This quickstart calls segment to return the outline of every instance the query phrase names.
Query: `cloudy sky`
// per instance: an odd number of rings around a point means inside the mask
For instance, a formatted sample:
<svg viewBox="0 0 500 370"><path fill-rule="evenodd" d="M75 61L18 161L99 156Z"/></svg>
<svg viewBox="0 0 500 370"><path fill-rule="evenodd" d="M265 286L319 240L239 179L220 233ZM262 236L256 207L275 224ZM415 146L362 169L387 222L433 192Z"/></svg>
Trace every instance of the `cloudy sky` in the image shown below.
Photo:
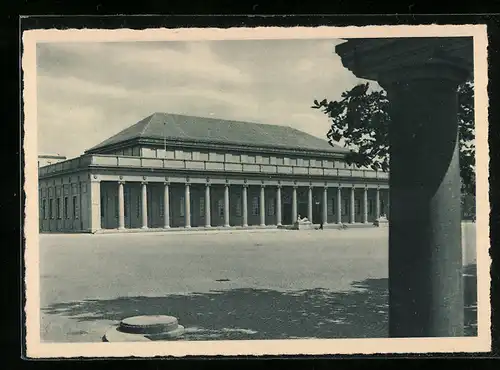
<svg viewBox="0 0 500 370"><path fill-rule="evenodd" d="M334 47L340 40L248 40L244 41L163 42L67 43L37 44L38 153L57 153L70 157L78 156L84 151L154 112L164 112L215 117L290 126L324 138L329 126L327 117L310 107L314 99L338 99L341 93L362 81L342 67L340 59L334 52Z"/></svg>

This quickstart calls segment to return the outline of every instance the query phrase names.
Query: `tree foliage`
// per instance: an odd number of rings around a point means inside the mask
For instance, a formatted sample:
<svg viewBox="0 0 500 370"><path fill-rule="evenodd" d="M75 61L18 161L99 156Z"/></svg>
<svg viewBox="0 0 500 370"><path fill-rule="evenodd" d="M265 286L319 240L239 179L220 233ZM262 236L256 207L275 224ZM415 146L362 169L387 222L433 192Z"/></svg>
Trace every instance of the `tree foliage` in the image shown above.
<svg viewBox="0 0 500 370"><path fill-rule="evenodd" d="M354 86L351 90L342 93L341 98L336 101L329 101L325 98L321 101L315 100L312 108L321 110L331 121L331 128L326 135L331 145L335 143L341 143L350 150L346 157L347 163L362 167L370 167L375 170L385 172L389 170L389 139L388 135L390 122L389 103L386 92L382 90L369 90L369 83ZM460 172L462 180L462 192L474 195L475 189L474 102L474 86L470 81L458 87L458 98L459 108L458 112L460 151Z"/></svg>

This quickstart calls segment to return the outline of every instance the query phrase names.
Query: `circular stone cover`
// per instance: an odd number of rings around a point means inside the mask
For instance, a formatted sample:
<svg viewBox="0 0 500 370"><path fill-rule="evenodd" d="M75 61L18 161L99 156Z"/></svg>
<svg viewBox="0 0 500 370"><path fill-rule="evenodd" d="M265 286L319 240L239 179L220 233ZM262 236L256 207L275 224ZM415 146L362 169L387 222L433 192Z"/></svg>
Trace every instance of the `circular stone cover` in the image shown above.
<svg viewBox="0 0 500 370"><path fill-rule="evenodd" d="M120 322L120 330L126 333L143 334L156 334L168 332L178 329L178 322L177 318L171 316L161 315L152 315L150 316L137 316L131 317L124 319Z"/></svg>

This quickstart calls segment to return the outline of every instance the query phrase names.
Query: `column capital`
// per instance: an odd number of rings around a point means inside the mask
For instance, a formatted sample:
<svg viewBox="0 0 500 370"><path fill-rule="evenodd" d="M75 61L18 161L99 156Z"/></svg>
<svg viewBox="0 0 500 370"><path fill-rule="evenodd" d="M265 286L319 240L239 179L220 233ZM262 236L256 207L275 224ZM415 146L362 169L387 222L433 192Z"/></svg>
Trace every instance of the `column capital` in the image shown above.
<svg viewBox="0 0 500 370"><path fill-rule="evenodd" d="M123 180L122 180L118 180L117 183L121 185L123 185L127 182Z"/></svg>
<svg viewBox="0 0 500 370"><path fill-rule="evenodd" d="M250 186L249 185L245 183L246 184L244 184L241 186L246 189Z"/></svg>
<svg viewBox="0 0 500 370"><path fill-rule="evenodd" d="M278 184L276 186L277 189L281 189L283 186L284 185Z"/></svg>
<svg viewBox="0 0 500 370"><path fill-rule="evenodd" d="M165 186L169 186L170 184L170 182L168 181L164 181L163 184Z"/></svg>
<svg viewBox="0 0 500 370"><path fill-rule="evenodd" d="M147 185L148 183L148 181L141 181L141 185Z"/></svg>
<svg viewBox="0 0 500 370"><path fill-rule="evenodd" d="M352 39L336 46L336 52L341 58L343 65L358 77L370 80L376 80L383 86L404 85L411 81L425 80L448 81L454 84L458 84L466 80L473 70L473 42L472 37L420 37L416 38L388 38L366 39Z"/></svg>

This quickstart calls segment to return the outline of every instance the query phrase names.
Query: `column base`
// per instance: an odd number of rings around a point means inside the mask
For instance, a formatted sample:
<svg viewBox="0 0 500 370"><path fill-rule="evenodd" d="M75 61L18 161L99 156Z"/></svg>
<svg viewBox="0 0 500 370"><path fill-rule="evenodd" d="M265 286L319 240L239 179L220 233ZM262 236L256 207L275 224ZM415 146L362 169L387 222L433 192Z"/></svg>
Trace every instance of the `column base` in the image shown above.
<svg viewBox="0 0 500 370"><path fill-rule="evenodd" d="M262 224L261 222L260 226L266 226L266 224Z"/></svg>
<svg viewBox="0 0 500 370"><path fill-rule="evenodd" d="M283 223L279 222L278 221L277 226L282 226L282 224Z"/></svg>
<svg viewBox="0 0 500 370"><path fill-rule="evenodd" d="M242 227L248 227L248 224L243 224Z"/></svg>
<svg viewBox="0 0 500 370"><path fill-rule="evenodd" d="M185 228L188 229L192 227L190 225L186 225Z"/></svg>
<svg viewBox="0 0 500 370"><path fill-rule="evenodd" d="M148 229L148 226L142 226L141 229Z"/></svg>
<svg viewBox="0 0 500 370"><path fill-rule="evenodd" d="M125 227L124 226L120 226L119 228L118 226L118 230L125 230Z"/></svg>
<svg viewBox="0 0 500 370"><path fill-rule="evenodd" d="M227 224L223 226L226 228L229 228L230 226L231 225Z"/></svg>
<svg viewBox="0 0 500 370"><path fill-rule="evenodd" d="M205 228L211 228L211 225L205 225Z"/></svg>
<svg viewBox="0 0 500 370"><path fill-rule="evenodd" d="M162 228L166 229L170 229L170 226L168 225L164 225L164 227Z"/></svg>

